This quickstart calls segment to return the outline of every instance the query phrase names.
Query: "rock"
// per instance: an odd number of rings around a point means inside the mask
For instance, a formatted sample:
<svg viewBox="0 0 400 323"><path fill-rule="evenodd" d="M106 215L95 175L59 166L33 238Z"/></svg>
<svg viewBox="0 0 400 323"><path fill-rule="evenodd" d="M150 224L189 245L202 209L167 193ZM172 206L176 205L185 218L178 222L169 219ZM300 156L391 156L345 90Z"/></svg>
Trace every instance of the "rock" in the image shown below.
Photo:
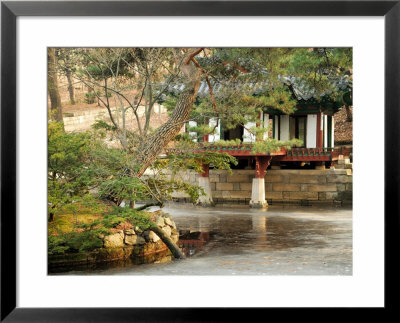
<svg viewBox="0 0 400 323"><path fill-rule="evenodd" d="M143 229L142 231L138 226L135 226L135 230L134 228L135 232L139 233L143 233Z"/></svg>
<svg viewBox="0 0 400 323"><path fill-rule="evenodd" d="M124 240L125 244L130 245L135 245L137 241L137 237L139 236L136 235L126 235Z"/></svg>
<svg viewBox="0 0 400 323"><path fill-rule="evenodd" d="M169 225L169 226L173 227L173 223L171 219L167 217L165 217L164 220L165 224Z"/></svg>
<svg viewBox="0 0 400 323"><path fill-rule="evenodd" d="M126 235L125 238L125 244L130 245L138 245L145 244L146 242L144 238L140 236L136 235Z"/></svg>
<svg viewBox="0 0 400 323"><path fill-rule="evenodd" d="M132 229L128 229L130 230L125 230L125 235L136 235L135 231Z"/></svg>
<svg viewBox="0 0 400 323"><path fill-rule="evenodd" d="M179 240L179 235L175 234L173 234L172 233L171 238L176 244Z"/></svg>
<svg viewBox="0 0 400 323"><path fill-rule="evenodd" d="M155 224L160 227L163 227L165 224L164 218L160 216L159 215L156 219Z"/></svg>
<svg viewBox="0 0 400 323"><path fill-rule="evenodd" d="M171 227L167 225L168 226L165 226L161 229L168 235L166 236L171 236Z"/></svg>
<svg viewBox="0 0 400 323"><path fill-rule="evenodd" d="M174 221L172 220L171 219L172 224L172 228L176 229L176 225Z"/></svg>
<svg viewBox="0 0 400 323"><path fill-rule="evenodd" d="M121 235L121 232L120 232L104 237L104 247L106 248L110 248L123 247L124 245L124 237L123 232Z"/></svg>
<svg viewBox="0 0 400 323"><path fill-rule="evenodd" d="M156 234L152 231L150 231L149 234L149 240L153 242L157 242L159 239L160 241L160 239L157 234Z"/></svg>
<svg viewBox="0 0 400 323"><path fill-rule="evenodd" d="M143 232L143 237L144 237L146 242L150 242L150 238L149 235L150 231L147 230Z"/></svg>
<svg viewBox="0 0 400 323"><path fill-rule="evenodd" d="M136 245L144 245L146 242L144 238L140 236L137 236Z"/></svg>

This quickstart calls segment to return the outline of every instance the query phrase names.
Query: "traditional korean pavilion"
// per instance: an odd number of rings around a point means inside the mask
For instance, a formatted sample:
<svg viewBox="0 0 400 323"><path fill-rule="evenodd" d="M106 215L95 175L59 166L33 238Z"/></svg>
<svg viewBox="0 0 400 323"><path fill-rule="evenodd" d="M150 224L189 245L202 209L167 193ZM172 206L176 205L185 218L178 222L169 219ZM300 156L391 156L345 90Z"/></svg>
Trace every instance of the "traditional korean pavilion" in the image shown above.
<svg viewBox="0 0 400 323"><path fill-rule="evenodd" d="M351 150L334 147L334 115L343 104L332 100L328 93L317 98L313 91L306 91L299 86L293 86L294 82L290 82L291 92L297 103L296 111L291 114L286 114L272 107L264 107L259 116L259 121L246 124L245 127L239 126L233 129L224 128L224 121L213 118L209 120L209 125L216 128L216 132L204 137L203 142L213 143L222 140L240 140L242 144L230 146L224 146L208 144L201 148L200 151L211 151L227 153L237 158L239 162L238 168L255 170L252 187L252 198L249 204L254 207L261 207L266 206L264 177L268 168L299 168L322 169L333 167L340 155L348 156ZM270 131L264 134L264 139L269 137L284 141L296 138L300 139L304 144L300 147L294 147L289 150L283 149L273 153L253 153L251 144L257 140L254 135L246 130L254 126L261 127L270 127ZM204 172L199 175L199 184L208 195L200 202L207 203L212 201L209 179L209 165L203 165ZM351 85L349 79L343 78L334 81L334 85L344 93L351 102ZM204 83L199 90L199 97L208 91ZM189 131L189 127L198 125L193 121L189 121L184 131Z"/></svg>

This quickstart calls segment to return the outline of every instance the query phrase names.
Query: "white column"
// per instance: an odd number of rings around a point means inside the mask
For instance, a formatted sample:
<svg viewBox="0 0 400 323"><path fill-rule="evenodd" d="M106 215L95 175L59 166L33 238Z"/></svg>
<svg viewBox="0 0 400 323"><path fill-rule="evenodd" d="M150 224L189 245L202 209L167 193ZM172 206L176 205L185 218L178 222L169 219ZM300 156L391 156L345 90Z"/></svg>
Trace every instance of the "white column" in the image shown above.
<svg viewBox="0 0 400 323"><path fill-rule="evenodd" d="M274 137L277 141L279 137L279 126L278 128L279 122L279 116L277 115L274 116L275 122L275 130Z"/></svg>
<svg viewBox="0 0 400 323"><path fill-rule="evenodd" d="M329 116L325 115L323 117L323 126L324 136L324 140L323 147L325 147L325 149L328 145L328 117Z"/></svg>
<svg viewBox="0 0 400 323"><path fill-rule="evenodd" d="M213 199L212 198L212 194L209 177L203 177L199 176L198 179L198 185L203 188L204 191L206 195L202 196L200 196L198 200L198 204L205 205L214 205Z"/></svg>
<svg viewBox="0 0 400 323"><path fill-rule="evenodd" d="M317 119L317 115L315 114L310 114L308 115L307 116L307 125L306 132L307 130L306 139L307 148L316 148L316 133Z"/></svg>
<svg viewBox="0 0 400 323"><path fill-rule="evenodd" d="M280 118L280 140L284 141L290 139L289 120L289 115L281 115Z"/></svg>
<svg viewBox="0 0 400 323"><path fill-rule="evenodd" d="M265 198L265 182L264 178L253 178L252 185L252 197L250 203L250 207L257 208L262 208L268 206L268 204Z"/></svg>
<svg viewBox="0 0 400 323"><path fill-rule="evenodd" d="M334 147L334 116L332 115L331 121L332 119L331 130L331 147Z"/></svg>

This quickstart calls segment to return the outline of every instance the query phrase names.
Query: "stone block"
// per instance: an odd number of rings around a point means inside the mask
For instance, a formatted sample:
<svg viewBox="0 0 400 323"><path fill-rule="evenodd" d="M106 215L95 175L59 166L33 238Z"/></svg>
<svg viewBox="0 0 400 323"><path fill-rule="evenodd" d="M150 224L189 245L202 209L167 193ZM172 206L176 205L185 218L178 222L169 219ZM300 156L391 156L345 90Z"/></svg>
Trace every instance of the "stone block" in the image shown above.
<svg viewBox="0 0 400 323"><path fill-rule="evenodd" d="M240 183L233 183L233 190L235 191L239 191L240 189Z"/></svg>
<svg viewBox="0 0 400 323"><path fill-rule="evenodd" d="M211 184L212 183L220 182L219 181L219 175L214 175L216 174L212 175L210 174L209 176Z"/></svg>
<svg viewBox="0 0 400 323"><path fill-rule="evenodd" d="M347 163L349 164L345 164L345 169L352 169L353 168L352 163Z"/></svg>
<svg viewBox="0 0 400 323"><path fill-rule="evenodd" d="M308 185L306 184L301 184L300 191L303 192L307 192L308 190Z"/></svg>
<svg viewBox="0 0 400 323"><path fill-rule="evenodd" d="M273 184L273 190L276 191L284 191L288 192L293 191L300 191L300 185L298 184Z"/></svg>
<svg viewBox="0 0 400 323"><path fill-rule="evenodd" d="M290 183L303 183L316 184L320 183L319 181L319 177L321 176L313 175L297 175L295 176L291 176L290 179Z"/></svg>
<svg viewBox="0 0 400 323"><path fill-rule="evenodd" d="M249 191L230 191L229 194L229 198L239 199L250 198L251 196L251 192Z"/></svg>
<svg viewBox="0 0 400 323"><path fill-rule="evenodd" d="M352 176L342 175L328 175L327 178L327 183L352 183Z"/></svg>
<svg viewBox="0 0 400 323"><path fill-rule="evenodd" d="M216 183L216 189L222 191L229 191L233 190L233 183Z"/></svg>
<svg viewBox="0 0 400 323"><path fill-rule="evenodd" d="M215 183L210 183L210 187L212 191L215 191L216 189L216 183L214 182Z"/></svg>
<svg viewBox="0 0 400 323"><path fill-rule="evenodd" d="M248 182L249 180L249 176L247 175L242 175L232 174L234 175L227 176L227 182L236 182L234 183L243 182Z"/></svg>
<svg viewBox="0 0 400 323"><path fill-rule="evenodd" d="M273 191L273 184L271 183L265 183L265 189L268 193L269 192Z"/></svg>
<svg viewBox="0 0 400 323"><path fill-rule="evenodd" d="M222 183L226 183L227 181L227 175L220 175L219 178L219 182Z"/></svg>
<svg viewBox="0 0 400 323"><path fill-rule="evenodd" d="M288 192L289 194L289 199L292 200L318 200L318 192Z"/></svg>
<svg viewBox="0 0 400 323"><path fill-rule="evenodd" d="M334 200L338 199L339 194L336 192L326 192L325 195L326 195L326 199L329 200Z"/></svg>
<svg viewBox="0 0 400 323"><path fill-rule="evenodd" d="M278 200L282 200L283 198L283 193L281 192L267 192L266 195L266 199Z"/></svg>
<svg viewBox="0 0 400 323"><path fill-rule="evenodd" d="M282 181L282 175L269 175L267 171L267 174L265 178L265 181L271 183L281 183Z"/></svg>
<svg viewBox="0 0 400 323"><path fill-rule="evenodd" d="M308 190L310 192L333 192L337 191L337 187L336 184L327 184L323 185L309 185Z"/></svg>
<svg viewBox="0 0 400 323"><path fill-rule="evenodd" d="M226 199L227 198L231 198L232 192L233 191L222 191L222 197Z"/></svg>
<svg viewBox="0 0 400 323"><path fill-rule="evenodd" d="M241 190L244 191L251 191L252 185L252 183L239 183L240 187Z"/></svg>
<svg viewBox="0 0 400 323"><path fill-rule="evenodd" d="M213 199L216 198L222 198L222 191L218 190L215 190L212 195Z"/></svg>
<svg viewBox="0 0 400 323"><path fill-rule="evenodd" d="M345 184L345 190L348 191L352 191L353 187L352 188L352 183L349 183Z"/></svg>
<svg viewBox="0 0 400 323"><path fill-rule="evenodd" d="M326 192L318 192L318 200L326 200Z"/></svg>
<svg viewBox="0 0 400 323"><path fill-rule="evenodd" d="M336 184L337 186L337 191L340 192L345 191L346 189L346 184Z"/></svg>

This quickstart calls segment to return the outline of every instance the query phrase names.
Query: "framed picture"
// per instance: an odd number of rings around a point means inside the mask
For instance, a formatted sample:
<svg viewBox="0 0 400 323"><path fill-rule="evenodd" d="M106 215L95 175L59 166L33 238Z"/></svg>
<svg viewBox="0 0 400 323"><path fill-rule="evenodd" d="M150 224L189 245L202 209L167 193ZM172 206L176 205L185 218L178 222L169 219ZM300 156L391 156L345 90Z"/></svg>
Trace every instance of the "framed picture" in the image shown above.
<svg viewBox="0 0 400 323"><path fill-rule="evenodd" d="M398 180L399 176L399 109L400 1L121 1L61 2L3 1L1 8L2 40L1 59L1 266L1 320L7 322L33 321L74 322L96 321L103 322L148 321L152 322L181 321L236 321L238 312L253 316L269 308L328 307L370 307L392 309L394 300L389 291L399 282L393 272L396 249L395 237L399 232ZM148 47L206 46L213 47L350 47L354 48L355 101L355 140L356 144L354 197L353 236L354 242L353 275L346 277L259 277L156 276L135 278L124 276L47 276L47 220L43 213L47 210L46 191L40 176L46 171L47 114L46 54L46 47Z"/></svg>

